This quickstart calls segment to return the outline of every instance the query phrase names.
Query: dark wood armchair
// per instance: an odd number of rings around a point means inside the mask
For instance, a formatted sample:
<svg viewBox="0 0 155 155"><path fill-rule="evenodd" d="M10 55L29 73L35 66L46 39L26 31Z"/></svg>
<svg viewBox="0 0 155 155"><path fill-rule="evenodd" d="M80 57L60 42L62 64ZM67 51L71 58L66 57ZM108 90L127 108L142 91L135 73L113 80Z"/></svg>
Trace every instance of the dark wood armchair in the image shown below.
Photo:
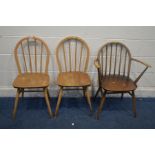
<svg viewBox="0 0 155 155"><path fill-rule="evenodd" d="M132 58L131 55L130 50L123 44L119 42L109 42L100 48L96 59L94 63L98 71L98 81L99 87L96 93L95 97L95 99L100 91L102 97L98 108L97 115L97 119L99 119L99 115L101 112L106 98L106 94L119 93L121 93L123 99L123 94L126 93L130 94L132 97L132 108L134 116L135 118L136 116L136 102L135 91L137 87L137 83L148 68L151 66L139 60ZM145 67L144 69L135 80L131 80L130 73L132 61L134 61L140 63Z"/></svg>

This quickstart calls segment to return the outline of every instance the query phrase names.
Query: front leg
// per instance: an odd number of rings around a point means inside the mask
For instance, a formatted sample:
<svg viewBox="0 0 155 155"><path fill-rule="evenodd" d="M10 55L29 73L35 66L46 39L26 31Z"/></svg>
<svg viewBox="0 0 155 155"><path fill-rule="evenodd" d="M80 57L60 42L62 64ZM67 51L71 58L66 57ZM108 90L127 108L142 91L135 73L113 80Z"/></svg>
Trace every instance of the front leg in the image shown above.
<svg viewBox="0 0 155 155"><path fill-rule="evenodd" d="M90 92L88 91L88 87L84 87L83 89L85 93L85 96L87 100L87 102L89 106L91 112L92 114L93 110L91 102Z"/></svg>

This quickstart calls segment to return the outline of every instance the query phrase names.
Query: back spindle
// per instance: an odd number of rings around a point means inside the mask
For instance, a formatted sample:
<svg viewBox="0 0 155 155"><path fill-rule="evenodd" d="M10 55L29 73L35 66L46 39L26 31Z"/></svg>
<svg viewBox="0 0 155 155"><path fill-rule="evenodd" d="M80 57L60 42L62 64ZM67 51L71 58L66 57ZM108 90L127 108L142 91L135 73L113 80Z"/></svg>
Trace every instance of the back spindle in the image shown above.
<svg viewBox="0 0 155 155"><path fill-rule="evenodd" d="M27 45L28 49L29 59L30 71L32 74L32 67L31 54L29 42L29 37L27 40Z"/></svg>

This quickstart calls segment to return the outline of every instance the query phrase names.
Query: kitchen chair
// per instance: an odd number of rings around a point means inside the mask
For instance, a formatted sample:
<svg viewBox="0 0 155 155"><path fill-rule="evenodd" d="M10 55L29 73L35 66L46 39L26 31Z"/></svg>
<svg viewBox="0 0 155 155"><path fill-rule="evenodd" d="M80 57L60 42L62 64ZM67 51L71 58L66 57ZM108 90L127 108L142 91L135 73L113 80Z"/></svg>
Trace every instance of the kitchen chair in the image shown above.
<svg viewBox="0 0 155 155"><path fill-rule="evenodd" d="M135 118L136 116L136 102L135 91L137 87L137 83L148 68L151 66L139 60L132 58L131 55L130 51L127 46L122 43L118 42L109 42L104 45L100 48L98 53L97 58L94 62L98 72L98 82L99 86L95 96L95 99L100 91L102 96L99 107L98 108L97 115L97 119L99 119L99 115L101 112L106 98L106 94L119 93L121 93L123 98L123 94L126 93L130 94L132 97L132 108L134 116ZM140 63L146 67L144 69L135 80L132 80L130 76L131 65L133 61Z"/></svg>
<svg viewBox="0 0 155 155"><path fill-rule="evenodd" d="M59 109L59 108L63 93L63 90L72 90L82 88L84 95L86 98L91 112L92 112L92 108L90 96L88 89L88 88L91 84L91 81L89 75L86 73L88 65L89 57L90 53L89 48L86 42L82 39L78 37L71 36L62 40L58 45L56 49L56 58L58 66L59 72L57 79L57 84L60 88L59 92L58 99L55 112L55 116L57 116Z"/></svg>
<svg viewBox="0 0 155 155"><path fill-rule="evenodd" d="M41 39L37 37L33 36L34 37L26 37L22 39L17 43L15 48L14 51L15 60L17 65L18 71L18 75L14 81L13 83L13 87L17 89L15 101L13 111L13 118L15 118L18 105L18 101L21 94L24 96L24 92L44 92L45 99L48 110L48 111L50 118L53 114L50 106L49 97L49 92L48 88L50 81L50 79L48 73L49 59L50 55L50 51L46 43Z"/></svg>

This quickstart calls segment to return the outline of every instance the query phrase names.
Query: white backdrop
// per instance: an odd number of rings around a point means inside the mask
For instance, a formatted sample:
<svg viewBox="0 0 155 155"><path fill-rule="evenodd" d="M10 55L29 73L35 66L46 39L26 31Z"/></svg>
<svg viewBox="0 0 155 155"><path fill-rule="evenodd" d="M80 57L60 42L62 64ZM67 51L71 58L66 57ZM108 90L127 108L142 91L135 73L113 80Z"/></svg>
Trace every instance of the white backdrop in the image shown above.
<svg viewBox="0 0 155 155"><path fill-rule="evenodd" d="M129 48L133 57L140 59L148 63L152 66L145 74L139 82L138 85L139 86L136 92L136 96L151 97L155 97L155 52L155 27L94 27L66 27L60 26L62 27L0 27L0 96L15 96L15 91L12 86L12 82L17 74L17 68L14 59L13 54L13 50L15 46L17 41L22 37L29 35L36 35L43 38L48 44L51 52L51 58L50 62L49 73L51 77L51 83L50 90L51 96L56 96L58 88L55 84L56 79L58 71L55 59L55 49L60 40L65 37L71 35L79 36L83 38L88 44L91 50L91 54L90 59L88 73L90 74L92 81L92 93L94 93L97 87L97 73L95 68L93 62L96 56L98 48L108 41L113 40L117 40L122 42L126 44ZM135 78L137 74L141 71L141 67L133 63L132 73L132 77ZM69 96L75 96L75 94L78 96L83 93L79 92L77 95L77 92L69 92L68 94L64 93ZM40 94L31 93L31 96L40 96Z"/></svg>

